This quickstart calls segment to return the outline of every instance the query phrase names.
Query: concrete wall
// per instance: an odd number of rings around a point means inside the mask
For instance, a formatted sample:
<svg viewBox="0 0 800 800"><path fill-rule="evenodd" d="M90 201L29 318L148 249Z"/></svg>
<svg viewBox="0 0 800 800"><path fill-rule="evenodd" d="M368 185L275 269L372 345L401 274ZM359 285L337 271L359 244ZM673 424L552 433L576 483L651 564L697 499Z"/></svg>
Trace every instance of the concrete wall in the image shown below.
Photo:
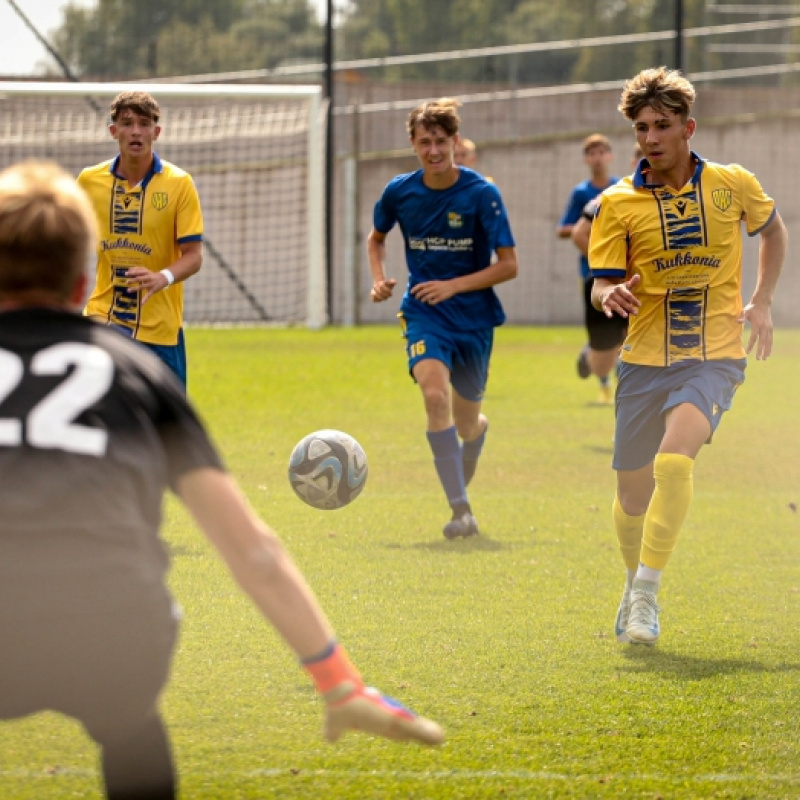
<svg viewBox="0 0 800 800"><path fill-rule="evenodd" d="M510 322L522 324L581 324L582 304L578 287L577 252L569 240L558 240L554 232L572 186L587 176L579 145L585 135L598 129L610 136L615 154L613 170L616 174L629 174L634 139L629 125L616 110L618 90L467 104L461 109L463 133L479 143L479 170L493 177L503 195L517 240L521 269L518 279L498 288ZM800 186L795 152L800 144L800 89L703 89L694 111L699 123L692 147L705 158L722 163L739 163L755 173L776 204L790 232L790 249L773 309L776 325L800 326L800 275L794 265L800 233ZM363 240L371 227L372 208L387 181L396 174L418 168L404 131L408 103L399 108L361 109L358 114L358 138L354 137L354 114L338 114L336 121L337 163L335 195L333 322L341 322L344 305L344 210L351 199L343 195L342 165L348 154L359 153L357 192L358 320L364 323L393 322L399 300L375 305L367 298L371 284ZM396 231L389 236L389 272L403 284L407 276L400 232ZM745 237L744 292L748 299L755 281L758 240Z"/></svg>

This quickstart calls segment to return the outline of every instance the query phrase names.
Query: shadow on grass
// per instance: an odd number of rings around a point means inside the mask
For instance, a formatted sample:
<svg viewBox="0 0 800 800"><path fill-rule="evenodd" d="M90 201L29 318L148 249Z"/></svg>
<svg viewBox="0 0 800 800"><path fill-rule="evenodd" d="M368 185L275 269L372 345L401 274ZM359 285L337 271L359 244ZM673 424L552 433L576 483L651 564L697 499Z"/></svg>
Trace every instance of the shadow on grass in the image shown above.
<svg viewBox="0 0 800 800"><path fill-rule="evenodd" d="M478 552L494 552L507 549L512 549L512 545L492 540L483 535L462 539L448 540L444 539L419 542L408 545L392 544L386 546L390 549L410 549L459 554L468 554Z"/></svg>
<svg viewBox="0 0 800 800"><path fill-rule="evenodd" d="M607 446L591 445L584 445L583 449L590 452L607 455L613 455L614 448L613 447L613 443L611 443Z"/></svg>
<svg viewBox="0 0 800 800"><path fill-rule="evenodd" d="M649 672L667 675L688 680L699 680L718 676L722 674L751 673L779 673L800 671L800 663L786 663L775 665L767 665L754 660L717 658L700 658L662 650L645 646L631 646L625 648L623 655L630 662L621 670L636 673Z"/></svg>

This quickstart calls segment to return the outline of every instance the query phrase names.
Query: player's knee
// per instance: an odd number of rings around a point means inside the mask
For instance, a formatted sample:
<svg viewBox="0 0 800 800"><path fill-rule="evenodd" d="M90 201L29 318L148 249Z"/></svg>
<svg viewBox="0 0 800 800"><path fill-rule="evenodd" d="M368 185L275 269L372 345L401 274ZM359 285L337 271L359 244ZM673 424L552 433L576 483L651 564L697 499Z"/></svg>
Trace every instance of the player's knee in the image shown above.
<svg viewBox="0 0 800 800"><path fill-rule="evenodd" d="M639 516L646 513L655 487L655 483L653 479L647 480L641 479L634 484L627 484L624 482L618 482L617 493L622 510L629 516Z"/></svg>
<svg viewBox="0 0 800 800"><path fill-rule="evenodd" d="M424 387L422 392L426 410L429 416L434 416L439 417L450 414L450 405L448 392L440 387Z"/></svg>
<svg viewBox="0 0 800 800"><path fill-rule="evenodd" d="M464 441L472 441L478 438L484 431L486 424L485 418L482 414L465 416L456 414L454 420L459 437Z"/></svg>

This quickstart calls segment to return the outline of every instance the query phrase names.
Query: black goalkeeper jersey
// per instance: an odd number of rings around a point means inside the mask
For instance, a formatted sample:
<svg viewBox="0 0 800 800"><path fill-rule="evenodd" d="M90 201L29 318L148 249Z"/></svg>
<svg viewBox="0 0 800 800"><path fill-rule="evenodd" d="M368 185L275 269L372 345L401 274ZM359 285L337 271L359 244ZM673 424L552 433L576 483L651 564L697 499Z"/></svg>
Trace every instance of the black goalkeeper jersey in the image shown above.
<svg viewBox="0 0 800 800"><path fill-rule="evenodd" d="M72 313L38 308L0 312L0 613L84 613L102 603L105 611L164 600L168 556L159 532L163 494L185 472L202 467L224 468L202 425L172 373L148 349L93 321Z"/></svg>

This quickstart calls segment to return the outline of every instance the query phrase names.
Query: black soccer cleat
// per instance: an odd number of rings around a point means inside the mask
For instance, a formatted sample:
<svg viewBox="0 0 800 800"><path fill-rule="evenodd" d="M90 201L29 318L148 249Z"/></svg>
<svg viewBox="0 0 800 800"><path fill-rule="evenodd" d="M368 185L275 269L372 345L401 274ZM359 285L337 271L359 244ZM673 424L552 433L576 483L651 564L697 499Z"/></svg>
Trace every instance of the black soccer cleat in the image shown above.
<svg viewBox="0 0 800 800"><path fill-rule="evenodd" d="M585 346L580 352L576 363L576 367L578 375L581 379L585 379L589 377L591 373L591 369L588 360L588 346Z"/></svg>
<svg viewBox="0 0 800 800"><path fill-rule="evenodd" d="M479 534L479 531L476 519L471 513L466 512L459 516L454 516L444 527L443 534L446 539L451 540L461 537L465 538Z"/></svg>

